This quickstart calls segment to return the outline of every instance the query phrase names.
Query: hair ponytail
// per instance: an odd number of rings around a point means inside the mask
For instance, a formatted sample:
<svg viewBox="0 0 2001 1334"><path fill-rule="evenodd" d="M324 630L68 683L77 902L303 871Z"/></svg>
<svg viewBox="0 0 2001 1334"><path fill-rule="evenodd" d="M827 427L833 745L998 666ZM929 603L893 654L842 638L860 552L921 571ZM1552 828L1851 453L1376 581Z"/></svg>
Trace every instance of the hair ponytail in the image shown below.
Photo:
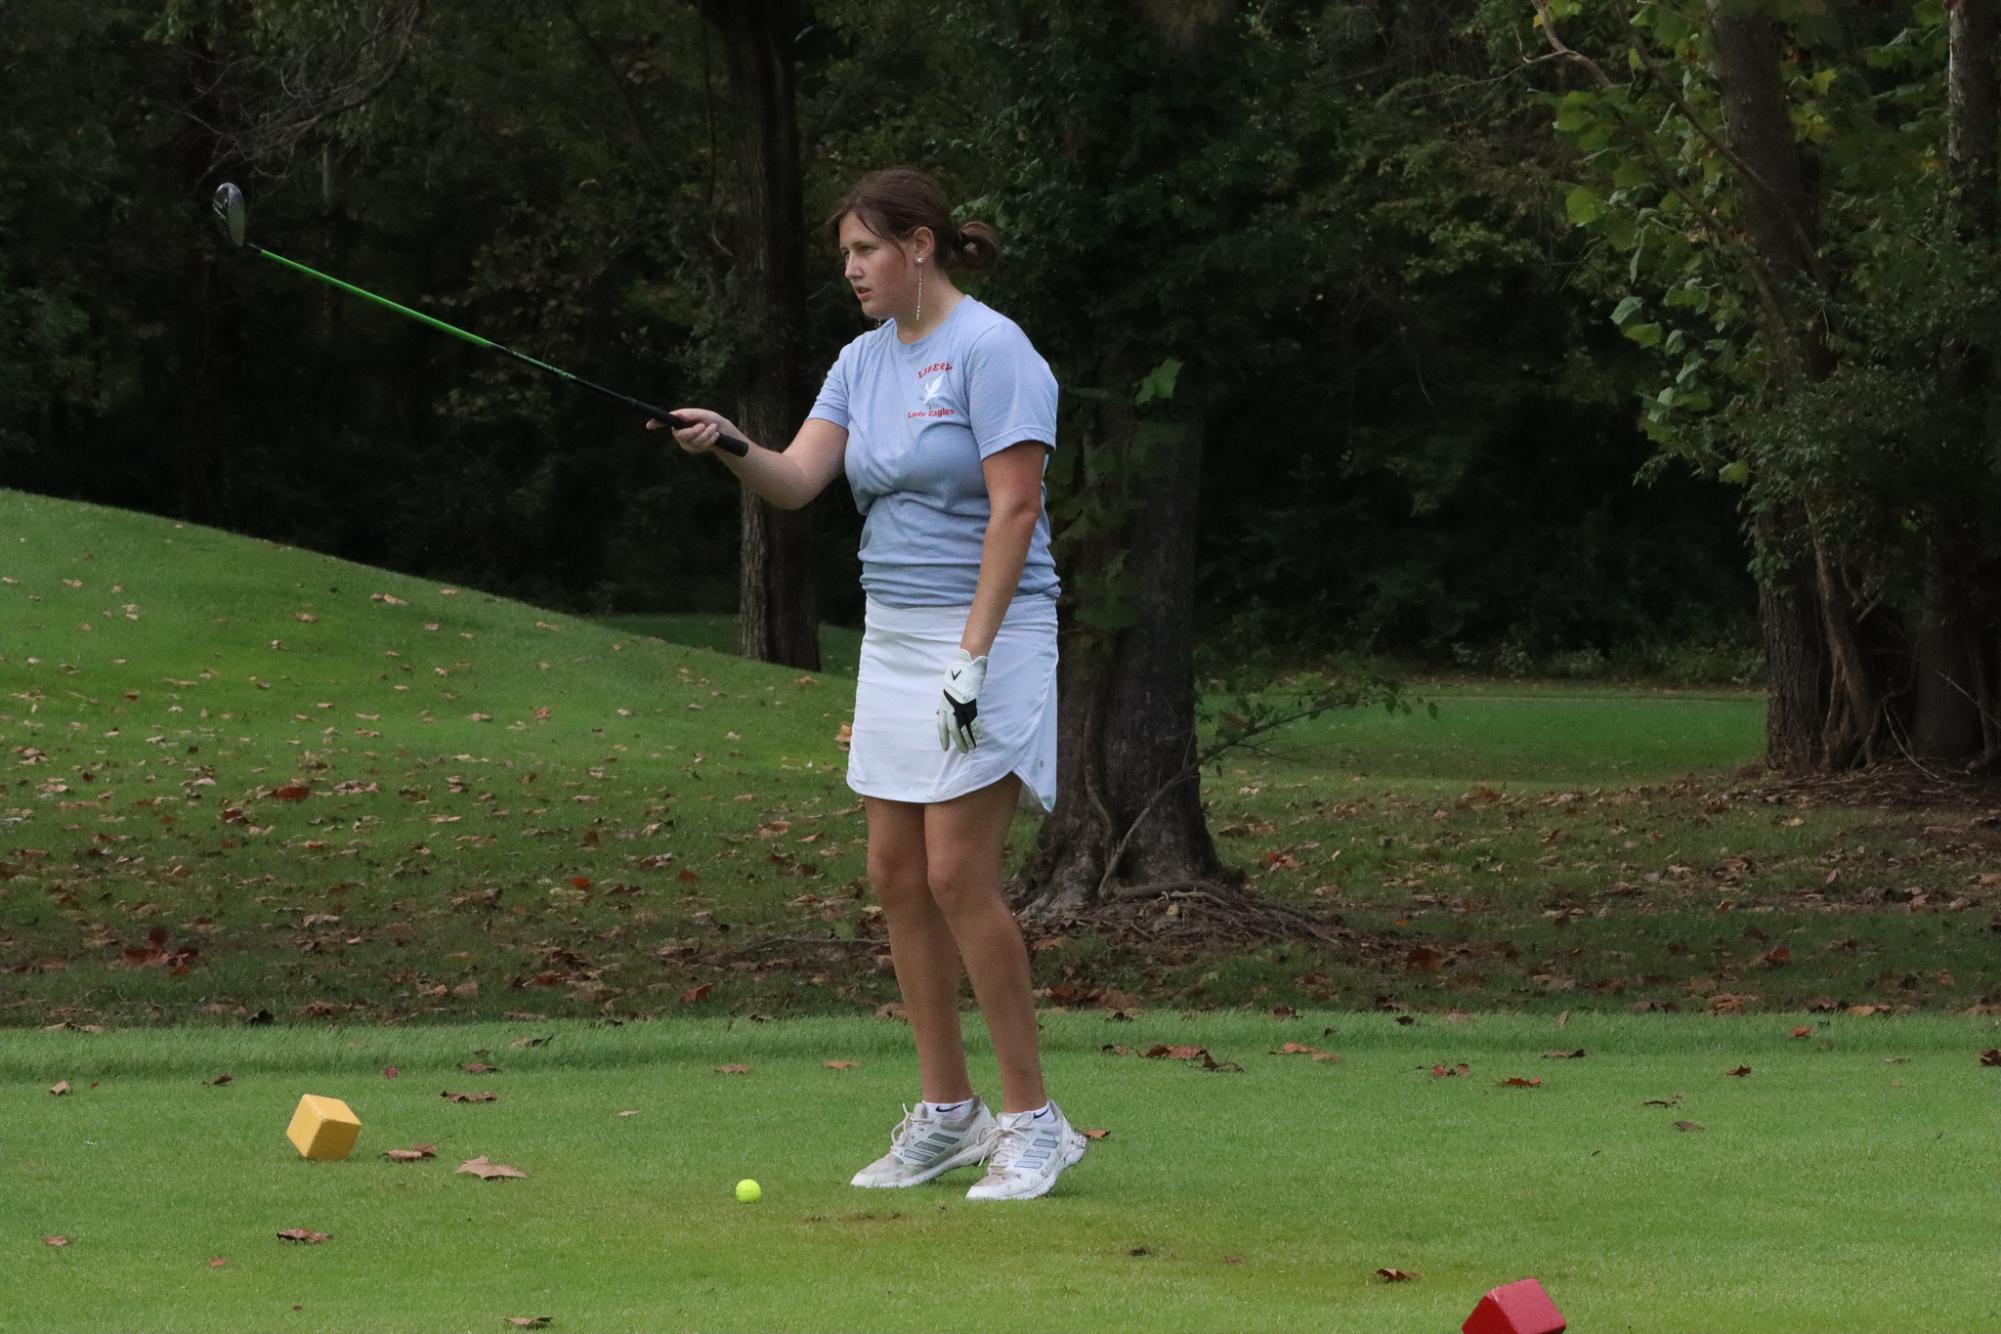
<svg viewBox="0 0 2001 1334"><path fill-rule="evenodd" d="M889 239L905 240L921 227L930 229L936 239L936 262L945 269L986 270L999 262L1003 244L997 231L983 220L954 225L949 200L940 184L928 174L914 168L898 167L869 172L843 197L825 221L829 234L837 238L843 220L853 214L874 233Z"/></svg>
<svg viewBox="0 0 2001 1334"><path fill-rule="evenodd" d="M982 221L972 221L958 229L956 263L972 272L989 269L998 263L1002 248L999 235L993 227Z"/></svg>

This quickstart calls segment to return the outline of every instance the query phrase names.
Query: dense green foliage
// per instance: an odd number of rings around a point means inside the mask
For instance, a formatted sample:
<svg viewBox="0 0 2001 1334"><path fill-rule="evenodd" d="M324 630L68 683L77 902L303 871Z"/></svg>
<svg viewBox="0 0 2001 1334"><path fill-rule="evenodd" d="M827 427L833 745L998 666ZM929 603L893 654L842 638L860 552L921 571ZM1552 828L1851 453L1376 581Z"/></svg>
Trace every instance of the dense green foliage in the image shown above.
<svg viewBox="0 0 2001 1334"><path fill-rule="evenodd" d="M1065 382L1075 439L1097 428L1091 414L1167 367L1141 425L1206 434L1200 595L1210 630L1298 648L1359 647L1514 668L1563 650L1582 663L1651 643L1743 639L1752 604L1730 490L1675 468L1633 485L1650 452L1634 406L1654 367L1613 325L1563 201L1570 150L1552 135L1512 5L1463 3L1404 13L1300 2L1225 12L1211 31L1166 5L1085 6L1041 0L932 6L825 2L798 40L816 365L859 329L817 227L817 211L868 164L929 164L1010 240L1009 260L980 291L1026 324ZM731 145L717 140L722 64L691 5L583 0L527 13L455 0L231 4L215 0L21 1L0 75L0 480L37 490L144 507L577 609L725 609L734 585L736 497L718 469L668 456L616 408L217 245L202 205L217 179L239 179L250 196L252 237L278 251L640 396L731 405L732 371L748 354L721 293L732 253ZM853 617L852 507L827 501L829 614ZM1096 490L1081 471L1057 477L1062 518L1087 520Z"/></svg>
<svg viewBox="0 0 2001 1334"><path fill-rule="evenodd" d="M2001 480L1984 427L1993 393L1953 393L1944 371L1960 349L2001 345L2001 257L1992 246L1955 244L1955 187L1947 172L1946 5L1936 0L1836 15L1823 5L1790 0L1766 6L1784 25L1787 110L1816 194L1813 283L1787 282L1752 254L1743 233L1749 186L1726 150L1711 28L1663 5L1613 6L1562 0L1552 12L1577 24L1564 33L1623 78L1602 89L1582 85L1553 98L1557 127L1580 152L1578 178L1566 199L1570 220L1605 240L1610 254L1600 273L1624 337L1653 354L1659 383L1647 394L1643 425L1665 452L1746 488L1757 511L1801 507L1828 554L1855 570L1866 598L1916 603L1928 595L1921 579L1942 547L1960 568L2001 555ZM1797 307L1806 335L1771 318L1776 300ZM1826 370L1801 364L1808 340L1825 347Z"/></svg>

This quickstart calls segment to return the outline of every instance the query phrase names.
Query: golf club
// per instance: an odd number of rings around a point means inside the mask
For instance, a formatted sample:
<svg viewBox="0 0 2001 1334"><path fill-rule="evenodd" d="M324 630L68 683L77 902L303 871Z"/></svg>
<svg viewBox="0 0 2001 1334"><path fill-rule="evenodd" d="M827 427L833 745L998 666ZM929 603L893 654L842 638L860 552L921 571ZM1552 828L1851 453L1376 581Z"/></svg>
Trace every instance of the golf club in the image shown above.
<svg viewBox="0 0 2001 1334"><path fill-rule="evenodd" d="M684 429L696 422L587 380L572 373L318 271L246 241L246 207L242 191L235 184L223 183L216 189L212 208L232 245L251 250L266 259L363 298L480 347L501 352L521 362L616 401L647 416ZM741 458L748 453L748 443L738 437L720 433L715 446Z"/></svg>

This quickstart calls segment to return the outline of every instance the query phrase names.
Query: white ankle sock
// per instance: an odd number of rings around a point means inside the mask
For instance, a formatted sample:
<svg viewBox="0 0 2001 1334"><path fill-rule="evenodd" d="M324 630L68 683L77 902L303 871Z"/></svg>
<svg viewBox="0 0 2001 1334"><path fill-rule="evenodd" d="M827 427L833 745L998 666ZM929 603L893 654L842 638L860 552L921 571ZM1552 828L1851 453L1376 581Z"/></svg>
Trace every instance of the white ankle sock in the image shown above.
<svg viewBox="0 0 2001 1334"><path fill-rule="evenodd" d="M1054 1115L1054 1107L1053 1102L1047 1102L1040 1108L1029 1113L1035 1120L1048 1119Z"/></svg>
<svg viewBox="0 0 2001 1334"><path fill-rule="evenodd" d="M926 1100L923 1105L931 1117L941 1119L958 1119L969 1113L977 1103L977 1096L959 1102L949 1103L937 1103Z"/></svg>

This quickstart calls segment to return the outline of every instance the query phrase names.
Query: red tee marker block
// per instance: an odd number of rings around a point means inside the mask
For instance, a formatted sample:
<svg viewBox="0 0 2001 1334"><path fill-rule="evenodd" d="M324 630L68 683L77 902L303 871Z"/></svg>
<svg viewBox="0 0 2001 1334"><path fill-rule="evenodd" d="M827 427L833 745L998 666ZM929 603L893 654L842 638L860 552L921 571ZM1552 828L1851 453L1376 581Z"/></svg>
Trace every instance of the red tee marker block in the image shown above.
<svg viewBox="0 0 2001 1334"><path fill-rule="evenodd" d="M1528 1278L1493 1289L1484 1296L1462 1326L1462 1334L1563 1334L1567 1326L1564 1317L1535 1279Z"/></svg>

